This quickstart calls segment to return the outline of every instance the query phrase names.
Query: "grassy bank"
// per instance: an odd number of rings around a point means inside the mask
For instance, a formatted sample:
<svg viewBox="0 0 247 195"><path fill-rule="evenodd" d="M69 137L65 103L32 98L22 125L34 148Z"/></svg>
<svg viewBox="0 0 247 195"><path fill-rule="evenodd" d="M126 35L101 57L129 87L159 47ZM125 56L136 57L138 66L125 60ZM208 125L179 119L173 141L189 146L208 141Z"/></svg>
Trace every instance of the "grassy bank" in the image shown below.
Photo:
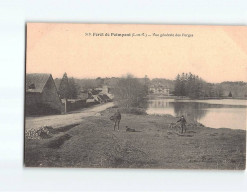
<svg viewBox="0 0 247 195"><path fill-rule="evenodd" d="M204 169L245 169L245 142L246 132L241 130L219 129L213 129L205 127L188 127L186 134L181 135L178 130L169 128L169 124L175 122L177 119L171 116L158 116L123 114L120 126L120 131L113 131L113 125L109 118L114 112L114 109L108 109L97 116L92 116L83 121L77 126L54 130L51 138L39 140L25 140L25 166L55 167L97 167L128 168L153 168ZM137 130L137 132L125 132L125 125Z"/></svg>

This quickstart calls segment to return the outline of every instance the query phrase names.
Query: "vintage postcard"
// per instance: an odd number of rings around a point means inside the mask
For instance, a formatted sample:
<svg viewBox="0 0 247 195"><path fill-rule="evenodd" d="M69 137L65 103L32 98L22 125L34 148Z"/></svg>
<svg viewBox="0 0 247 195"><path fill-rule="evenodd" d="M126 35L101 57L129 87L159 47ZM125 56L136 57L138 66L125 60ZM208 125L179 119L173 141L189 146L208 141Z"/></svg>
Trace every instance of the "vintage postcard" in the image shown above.
<svg viewBox="0 0 247 195"><path fill-rule="evenodd" d="M77 24L55 23L26 23L26 62L25 85L25 125L24 166L29 167L70 167L93 168L145 168L168 169L218 169L241 170L245 169L246 163L246 122L247 100L247 26L166 25L120 24Z"/></svg>

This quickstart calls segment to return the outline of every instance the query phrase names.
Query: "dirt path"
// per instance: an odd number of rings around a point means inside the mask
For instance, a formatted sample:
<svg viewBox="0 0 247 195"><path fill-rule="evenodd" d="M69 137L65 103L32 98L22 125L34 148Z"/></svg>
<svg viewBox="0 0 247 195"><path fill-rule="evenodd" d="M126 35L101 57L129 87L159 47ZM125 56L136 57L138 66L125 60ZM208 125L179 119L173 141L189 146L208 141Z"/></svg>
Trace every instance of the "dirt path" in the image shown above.
<svg viewBox="0 0 247 195"><path fill-rule="evenodd" d="M102 105L97 105L91 108L87 108L74 112L62 115L55 115L36 117L26 117L25 122L25 128L28 129L33 128L37 128L43 126L51 126L54 128L60 127L72 124L79 123L85 118L91 116L93 116L102 111L108 108L113 106L115 104L112 102L107 103Z"/></svg>

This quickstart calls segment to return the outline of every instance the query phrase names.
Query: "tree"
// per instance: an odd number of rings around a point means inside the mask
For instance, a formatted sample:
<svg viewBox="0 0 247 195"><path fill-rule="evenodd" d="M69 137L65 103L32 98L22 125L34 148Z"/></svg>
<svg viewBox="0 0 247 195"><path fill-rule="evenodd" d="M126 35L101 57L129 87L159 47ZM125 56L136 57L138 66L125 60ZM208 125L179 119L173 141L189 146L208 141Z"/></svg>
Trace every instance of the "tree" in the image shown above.
<svg viewBox="0 0 247 195"><path fill-rule="evenodd" d="M69 83L67 75L67 73L64 73L63 77L60 84L59 89L58 91L61 99L66 99L70 98L70 90Z"/></svg>
<svg viewBox="0 0 247 195"><path fill-rule="evenodd" d="M186 96L186 78L184 73L182 73L180 85L180 95L182 96Z"/></svg>
<svg viewBox="0 0 247 195"><path fill-rule="evenodd" d="M175 95L180 96L186 96L194 99L206 97L206 89L208 88L205 81L202 80L198 75L194 75L190 73L182 73L181 77L179 74L178 74L175 81L175 89L174 91Z"/></svg>
<svg viewBox="0 0 247 195"><path fill-rule="evenodd" d="M102 87L104 84L104 79L100 78L102 77L97 77L99 78L96 78L96 83L97 87Z"/></svg>
<svg viewBox="0 0 247 195"><path fill-rule="evenodd" d="M232 94L230 90L228 97L232 97Z"/></svg>
<svg viewBox="0 0 247 195"><path fill-rule="evenodd" d="M181 84L180 75L178 74L175 81L174 95L179 96L181 95Z"/></svg>
<svg viewBox="0 0 247 195"><path fill-rule="evenodd" d="M189 97L194 99L197 98L198 91L197 87L198 89L197 83L197 79L196 75L192 75L191 88L190 86L189 96L188 94Z"/></svg>
<svg viewBox="0 0 247 195"><path fill-rule="evenodd" d="M144 87L146 91L146 93L148 93L150 82L150 80L147 75L145 75L144 80Z"/></svg>
<svg viewBox="0 0 247 195"><path fill-rule="evenodd" d="M137 78L135 78L131 75L127 75L127 76L120 79L118 81L115 86L113 93L115 102L117 103L119 107L128 108L143 108L145 105L146 107L145 103L146 97L148 92L147 91L144 83L140 82Z"/></svg>
<svg viewBox="0 0 247 195"><path fill-rule="evenodd" d="M73 77L68 80L69 84L70 94L69 93L69 98L74 99L78 98L77 97L78 91L79 90L78 87L75 82Z"/></svg>
<svg viewBox="0 0 247 195"><path fill-rule="evenodd" d="M223 91L221 85L217 84L216 87L216 93L217 97L222 97L223 95Z"/></svg>

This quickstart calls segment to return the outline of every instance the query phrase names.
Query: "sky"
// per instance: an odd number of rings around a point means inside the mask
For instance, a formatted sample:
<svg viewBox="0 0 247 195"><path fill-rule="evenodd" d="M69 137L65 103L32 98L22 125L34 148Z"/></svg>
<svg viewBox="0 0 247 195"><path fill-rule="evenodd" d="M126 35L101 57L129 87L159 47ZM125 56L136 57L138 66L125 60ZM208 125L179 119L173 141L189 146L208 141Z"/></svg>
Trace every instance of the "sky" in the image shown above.
<svg viewBox="0 0 247 195"><path fill-rule="evenodd" d="M158 78L175 79L177 74L186 73L190 72L199 76L208 82L237 81L247 81L247 26L203 26L181 25L167 25L101 24L79 24L47 23L27 23L27 30L26 59L26 69L27 73L51 73L54 78L62 77L65 71L69 77L82 78L111 77L119 77L130 73L137 77L143 77L146 75L150 78ZM130 34L131 36L105 36L107 33ZM86 33L103 33L104 36L86 36ZM144 33L151 36L132 36L133 32L135 35ZM173 36L159 36L163 34L173 34ZM181 36L174 36L180 33Z"/></svg>

